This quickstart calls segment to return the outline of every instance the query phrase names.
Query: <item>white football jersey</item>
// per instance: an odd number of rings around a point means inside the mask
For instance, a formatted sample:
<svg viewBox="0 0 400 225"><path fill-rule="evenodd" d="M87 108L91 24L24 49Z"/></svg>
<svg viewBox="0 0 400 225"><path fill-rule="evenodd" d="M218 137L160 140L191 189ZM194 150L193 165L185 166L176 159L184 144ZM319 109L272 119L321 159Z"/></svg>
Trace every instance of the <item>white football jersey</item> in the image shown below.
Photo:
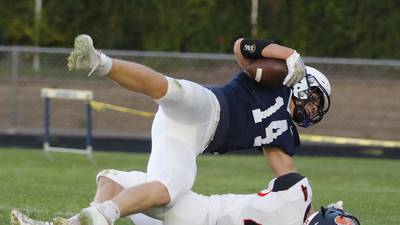
<svg viewBox="0 0 400 225"><path fill-rule="evenodd" d="M274 191L273 190L275 179L271 181L268 188L256 194L248 195L231 195L216 197L212 197L214 202L213 205L218 205L219 212L210 208L210 214L217 219L215 222L208 225L302 225L307 209L311 203L312 193L312 189L308 182L307 178L304 178L286 190Z"/></svg>
<svg viewBox="0 0 400 225"><path fill-rule="evenodd" d="M297 176L297 181L294 185L292 182L276 185L276 178L270 182L267 189L261 191L256 194L249 194L243 195L233 194L205 196L195 193L191 191L185 195L171 207L165 208L163 222L164 225L262 225L302 225L307 209L311 205L312 189L308 182L307 178L299 178L299 174L293 174Z"/></svg>

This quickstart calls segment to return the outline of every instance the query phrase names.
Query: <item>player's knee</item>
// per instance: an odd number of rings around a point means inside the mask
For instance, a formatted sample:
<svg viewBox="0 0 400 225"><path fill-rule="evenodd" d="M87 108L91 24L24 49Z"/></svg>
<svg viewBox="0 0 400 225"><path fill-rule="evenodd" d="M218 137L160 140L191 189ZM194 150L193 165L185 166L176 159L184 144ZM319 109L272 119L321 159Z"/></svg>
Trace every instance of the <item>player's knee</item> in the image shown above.
<svg viewBox="0 0 400 225"><path fill-rule="evenodd" d="M113 183L116 183L109 178L104 176L99 176L97 180L97 186L113 186Z"/></svg>
<svg viewBox="0 0 400 225"><path fill-rule="evenodd" d="M171 197L167 188L164 184L158 181L151 181L153 182L148 182L152 184L151 187L151 192L152 192L155 199L154 203L155 202L157 206L163 206L169 204L171 201Z"/></svg>
<svg viewBox="0 0 400 225"><path fill-rule="evenodd" d="M119 172L117 170L109 169L105 170L104 170L98 173L96 177L97 187L100 189L106 189L115 193L118 193L122 191L123 189L123 187L115 181L108 176L112 176L115 175Z"/></svg>
<svg viewBox="0 0 400 225"><path fill-rule="evenodd" d="M145 94L153 98L154 99L160 99L166 95L169 87L169 83L166 77L161 74L160 75L160 76L154 79L154 81L150 87L145 91Z"/></svg>
<svg viewBox="0 0 400 225"><path fill-rule="evenodd" d="M103 176L99 176L97 186L100 188L106 188L110 190L114 190L115 192L119 192L123 190L122 186L117 183L111 179L107 177Z"/></svg>

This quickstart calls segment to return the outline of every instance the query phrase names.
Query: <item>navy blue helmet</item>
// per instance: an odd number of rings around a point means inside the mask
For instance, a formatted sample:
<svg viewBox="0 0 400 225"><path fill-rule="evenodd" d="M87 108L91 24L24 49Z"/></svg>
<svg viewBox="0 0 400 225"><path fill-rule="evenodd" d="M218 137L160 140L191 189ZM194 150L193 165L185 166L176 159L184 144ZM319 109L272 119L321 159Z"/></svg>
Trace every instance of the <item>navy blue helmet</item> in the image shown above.
<svg viewBox="0 0 400 225"><path fill-rule="evenodd" d="M350 214L340 209L339 209L332 207L327 208L321 207L320 211L315 213L305 220L304 225L360 225L360 223L358 219Z"/></svg>

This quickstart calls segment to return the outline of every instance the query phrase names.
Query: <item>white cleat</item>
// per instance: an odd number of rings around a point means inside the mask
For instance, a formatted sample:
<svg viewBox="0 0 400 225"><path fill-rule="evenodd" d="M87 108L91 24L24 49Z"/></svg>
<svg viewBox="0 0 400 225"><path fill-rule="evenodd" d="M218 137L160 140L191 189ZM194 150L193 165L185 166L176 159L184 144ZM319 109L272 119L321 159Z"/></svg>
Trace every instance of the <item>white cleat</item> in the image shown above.
<svg viewBox="0 0 400 225"><path fill-rule="evenodd" d="M18 210L16 209L12 209L10 215L10 219L11 225L52 225L51 223L42 221L35 220L29 217ZM66 225L68 225L67 223Z"/></svg>
<svg viewBox="0 0 400 225"><path fill-rule="evenodd" d="M76 70L90 70L89 76L93 73L100 64L100 52L95 49L93 45L93 41L91 37L87 35L80 35L75 38L74 45L74 50L70 54L68 58L68 62L67 66L69 71Z"/></svg>
<svg viewBox="0 0 400 225"><path fill-rule="evenodd" d="M80 220L80 225L111 225L103 215L94 207L89 207L84 209L80 212L79 218Z"/></svg>

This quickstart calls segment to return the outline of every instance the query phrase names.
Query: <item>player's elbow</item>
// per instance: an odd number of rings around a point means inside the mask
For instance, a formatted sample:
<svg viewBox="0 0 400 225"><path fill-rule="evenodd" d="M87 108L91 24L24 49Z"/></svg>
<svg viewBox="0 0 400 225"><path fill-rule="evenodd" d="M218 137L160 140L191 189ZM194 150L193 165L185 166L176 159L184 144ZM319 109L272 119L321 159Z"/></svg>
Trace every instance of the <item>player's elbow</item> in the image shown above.
<svg viewBox="0 0 400 225"><path fill-rule="evenodd" d="M240 38L236 40L234 44L233 53L234 51L235 56L237 55L241 55L240 45L242 40L244 39L242 38Z"/></svg>
<svg viewBox="0 0 400 225"><path fill-rule="evenodd" d="M242 53L241 50L241 43L243 39L244 38L240 38L235 41L235 42L233 50L234 52L235 59L240 67L245 70L246 70L250 63L250 60L245 58Z"/></svg>

